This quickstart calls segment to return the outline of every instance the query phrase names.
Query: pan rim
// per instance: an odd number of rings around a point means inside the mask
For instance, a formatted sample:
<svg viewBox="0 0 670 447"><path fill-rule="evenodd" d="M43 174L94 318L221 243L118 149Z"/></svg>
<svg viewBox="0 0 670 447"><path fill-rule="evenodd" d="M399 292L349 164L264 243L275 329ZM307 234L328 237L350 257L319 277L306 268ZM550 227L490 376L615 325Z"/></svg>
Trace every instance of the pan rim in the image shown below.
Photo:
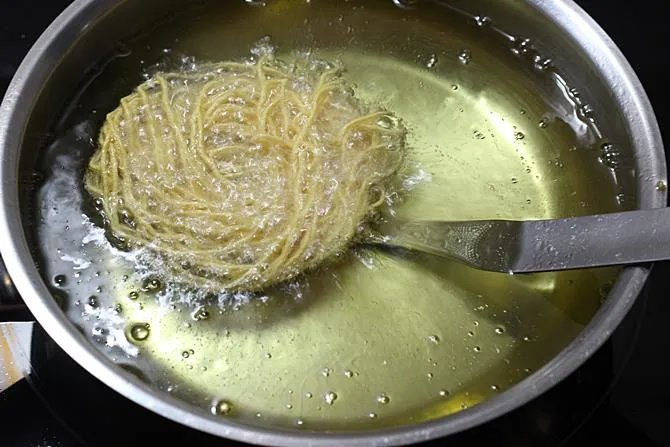
<svg viewBox="0 0 670 447"><path fill-rule="evenodd" d="M48 74L53 57L47 56L56 48L71 43L76 36L63 32L77 24L82 30L90 17L96 17L118 4L118 0L75 0L46 30L28 53L9 86L0 110L0 233L7 238L0 249L10 277L36 319L63 350L85 369L108 386L136 403L171 420L204 432L252 444L292 446L297 445L400 445L433 439L464 431L492 420L525 404L547 391L581 366L611 335L635 301L647 278L651 267L628 267L619 276L608 299L584 330L552 360L536 372L504 393L472 408L438 420L396 429L372 431L353 434L322 434L254 427L215 417L164 393L159 393L136 377L120 368L94 347L71 323L53 300L36 267L27 245L19 212L17 175L21 140L33 100ZM618 103L627 121L628 130L637 148L639 205L641 209L665 207L667 192L655 190L656 181L666 181L666 165L660 130L647 95L629 63L606 33L572 0L525 0L529 6L552 18L559 27L580 45L604 76L608 86L624 96Z"/></svg>

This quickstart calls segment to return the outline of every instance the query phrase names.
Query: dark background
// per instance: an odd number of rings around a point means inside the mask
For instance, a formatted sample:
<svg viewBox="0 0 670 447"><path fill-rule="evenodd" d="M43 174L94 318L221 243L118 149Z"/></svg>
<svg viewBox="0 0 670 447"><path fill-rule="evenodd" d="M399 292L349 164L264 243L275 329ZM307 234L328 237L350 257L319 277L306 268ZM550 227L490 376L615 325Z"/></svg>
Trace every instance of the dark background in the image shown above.
<svg viewBox="0 0 670 447"><path fill-rule="evenodd" d="M539 399L498 420L471 431L430 445L494 444L498 446L556 446L605 445L618 442L638 446L670 446L670 366L666 360L670 352L670 264L657 264L645 290L629 315L610 341L576 373ZM45 337L43 345L54 353L28 381L21 382L0 395L0 447L144 446L174 442L186 442L190 445L237 445L231 442L207 436L166 420L135 405L104 386L74 363ZM665 102L665 91L670 74L670 60L665 52L670 40L670 24L664 12L666 2L662 0L617 1L611 0L577 0L593 16L616 42L634 67L652 101L665 138L670 130L670 112ZM4 91L26 52L48 24L70 2L63 0L0 0L0 95ZM0 319L30 316L20 310L11 314L0 315Z"/></svg>

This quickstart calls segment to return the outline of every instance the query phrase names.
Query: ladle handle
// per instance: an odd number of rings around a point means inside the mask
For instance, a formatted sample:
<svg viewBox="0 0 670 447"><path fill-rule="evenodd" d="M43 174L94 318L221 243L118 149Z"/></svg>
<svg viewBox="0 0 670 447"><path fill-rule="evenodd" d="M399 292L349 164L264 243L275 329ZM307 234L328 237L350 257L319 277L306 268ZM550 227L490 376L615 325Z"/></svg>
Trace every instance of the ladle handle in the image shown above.
<svg viewBox="0 0 670 447"><path fill-rule="evenodd" d="M529 273L645 263L670 259L670 208L662 208L560 219L522 221L500 220L476 221L426 221L394 222L383 230L384 237L369 238L370 243L421 251L453 259L483 270L511 273Z"/></svg>
<svg viewBox="0 0 670 447"><path fill-rule="evenodd" d="M527 272L560 270L646 263L665 260L670 260L670 207L650 210L640 210L608 214L551 220L530 221L522 223L517 242L520 249L509 265L512 272Z"/></svg>

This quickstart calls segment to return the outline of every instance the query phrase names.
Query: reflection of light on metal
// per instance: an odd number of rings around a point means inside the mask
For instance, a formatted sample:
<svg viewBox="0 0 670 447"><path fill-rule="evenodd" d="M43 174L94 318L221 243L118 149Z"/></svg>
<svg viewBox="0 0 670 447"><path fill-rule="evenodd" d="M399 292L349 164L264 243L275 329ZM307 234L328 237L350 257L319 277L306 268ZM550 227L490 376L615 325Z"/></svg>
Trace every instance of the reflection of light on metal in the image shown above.
<svg viewBox="0 0 670 447"><path fill-rule="evenodd" d="M3 274L2 277L2 281L4 286L8 288L13 287L13 284L11 279L8 274Z"/></svg>
<svg viewBox="0 0 670 447"><path fill-rule="evenodd" d="M25 376L30 373L30 348L34 323L29 322L27 323L0 323L0 392L1 392L20 380Z"/></svg>

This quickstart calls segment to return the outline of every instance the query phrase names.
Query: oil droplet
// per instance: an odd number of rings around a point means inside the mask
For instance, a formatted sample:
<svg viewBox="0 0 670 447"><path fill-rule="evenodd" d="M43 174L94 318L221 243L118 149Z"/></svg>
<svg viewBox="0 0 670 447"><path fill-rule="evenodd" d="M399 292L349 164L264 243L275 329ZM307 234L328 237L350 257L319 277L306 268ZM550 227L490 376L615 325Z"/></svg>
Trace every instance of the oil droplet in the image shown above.
<svg viewBox="0 0 670 447"><path fill-rule="evenodd" d="M491 390L494 391L498 391L499 389L500 388L496 385L495 384L491 385Z"/></svg>
<svg viewBox="0 0 670 447"><path fill-rule="evenodd" d="M113 308L114 312L118 314L122 313L122 311L123 309L121 304L117 303Z"/></svg>
<svg viewBox="0 0 670 447"><path fill-rule="evenodd" d="M451 86L452 91L457 91L459 89L458 85L455 84Z"/></svg>
<svg viewBox="0 0 670 447"><path fill-rule="evenodd" d="M666 182L661 180L656 183L656 190L662 192L668 191L667 190L667 186Z"/></svg>
<svg viewBox="0 0 670 447"><path fill-rule="evenodd" d="M434 68L438 61L437 57L435 54L431 54L428 61L426 65L427 68L430 69Z"/></svg>
<svg viewBox="0 0 670 447"><path fill-rule="evenodd" d="M304 420L300 419L299 419L297 420L296 421L296 425L300 426L304 425Z"/></svg>
<svg viewBox="0 0 670 447"><path fill-rule="evenodd" d="M521 132L516 132L514 136L515 136L515 140L519 141L525 139L525 134Z"/></svg>
<svg viewBox="0 0 670 447"><path fill-rule="evenodd" d="M377 414L373 412L370 412L368 415L369 418L371 419L375 419L377 418Z"/></svg>
<svg viewBox="0 0 670 447"><path fill-rule="evenodd" d="M525 342L529 342L531 341L530 337L526 336L524 336L522 340Z"/></svg>
<svg viewBox="0 0 670 447"><path fill-rule="evenodd" d="M310 399L314 396L313 395L311 392L307 392L306 394L305 392L305 398Z"/></svg>
<svg viewBox="0 0 670 447"><path fill-rule="evenodd" d="M267 359L271 359L272 357L273 356L269 353L266 353L264 357Z"/></svg>
<svg viewBox="0 0 670 447"><path fill-rule="evenodd" d="M496 327L495 329L495 333L499 335L501 335L505 333L505 329L502 327Z"/></svg>
<svg viewBox="0 0 670 447"><path fill-rule="evenodd" d="M472 337L476 334L472 331L469 331L467 334L468 336Z"/></svg>
<svg viewBox="0 0 670 447"><path fill-rule="evenodd" d="M458 58L460 62L464 65L466 65L470 63L472 58L471 51L467 49L464 49L459 52Z"/></svg>
<svg viewBox="0 0 670 447"><path fill-rule="evenodd" d="M479 346L475 346L473 349L474 351L478 353L479 352L481 352L481 347Z"/></svg>
<svg viewBox="0 0 670 447"><path fill-rule="evenodd" d="M549 125L549 121L547 118L543 118L538 124L539 127L543 129L546 129Z"/></svg>
<svg viewBox="0 0 670 447"><path fill-rule="evenodd" d="M233 409L233 405L229 402L225 400L220 400L212 406L211 410L214 415L221 415L225 416L230 414Z"/></svg>
<svg viewBox="0 0 670 447"><path fill-rule="evenodd" d="M121 278L123 282L126 282L128 280L129 276L127 275L123 275L122 278Z"/></svg>
<svg viewBox="0 0 670 447"><path fill-rule="evenodd" d="M478 321L474 321L473 324L475 327L479 326L479 322Z"/></svg>
<svg viewBox="0 0 670 447"><path fill-rule="evenodd" d="M449 392L446 390L440 390L439 393L440 396L443 397L447 397L449 396Z"/></svg>
<svg viewBox="0 0 670 447"><path fill-rule="evenodd" d="M426 376L428 380L432 380L434 376L433 373L430 372L426 374Z"/></svg>
<svg viewBox="0 0 670 447"><path fill-rule="evenodd" d="M331 372L329 368L323 368L321 372L322 376L325 377L329 377L330 373Z"/></svg>
<svg viewBox="0 0 670 447"><path fill-rule="evenodd" d="M132 291L128 294L128 298L131 300L137 300L139 297L139 293L136 291Z"/></svg>
<svg viewBox="0 0 670 447"><path fill-rule="evenodd" d="M345 370L344 373L345 377L350 378L351 378L355 375L354 374L351 370Z"/></svg>
<svg viewBox="0 0 670 447"><path fill-rule="evenodd" d="M390 402L390 398L385 394L378 395L376 399L378 403L384 405L389 403Z"/></svg>
<svg viewBox="0 0 670 447"><path fill-rule="evenodd" d="M147 339L150 333L150 329L148 323L139 323L132 326L130 330L130 334L133 339L137 341L143 341Z"/></svg>
<svg viewBox="0 0 670 447"><path fill-rule="evenodd" d="M54 284L59 287L60 287L64 286L67 282L67 279L65 275L56 275L53 279Z"/></svg>
<svg viewBox="0 0 670 447"><path fill-rule="evenodd" d="M293 405L291 404L286 404L286 408L289 410L291 410L293 407Z"/></svg>
<svg viewBox="0 0 670 447"><path fill-rule="evenodd" d="M98 306L98 298L95 296L90 296L88 299L87 304L92 308L97 308Z"/></svg>
<svg viewBox="0 0 670 447"><path fill-rule="evenodd" d="M324 400L327 405L333 405L333 404L337 398L338 397L337 394L331 391L324 393Z"/></svg>
<svg viewBox="0 0 670 447"><path fill-rule="evenodd" d="M438 344L440 341L440 340L439 336L435 335L431 335L427 337L427 339L428 341L434 344Z"/></svg>
<svg viewBox="0 0 670 447"><path fill-rule="evenodd" d="M181 355L183 359L184 358L185 359L190 357L190 352L188 351L183 351Z"/></svg>

